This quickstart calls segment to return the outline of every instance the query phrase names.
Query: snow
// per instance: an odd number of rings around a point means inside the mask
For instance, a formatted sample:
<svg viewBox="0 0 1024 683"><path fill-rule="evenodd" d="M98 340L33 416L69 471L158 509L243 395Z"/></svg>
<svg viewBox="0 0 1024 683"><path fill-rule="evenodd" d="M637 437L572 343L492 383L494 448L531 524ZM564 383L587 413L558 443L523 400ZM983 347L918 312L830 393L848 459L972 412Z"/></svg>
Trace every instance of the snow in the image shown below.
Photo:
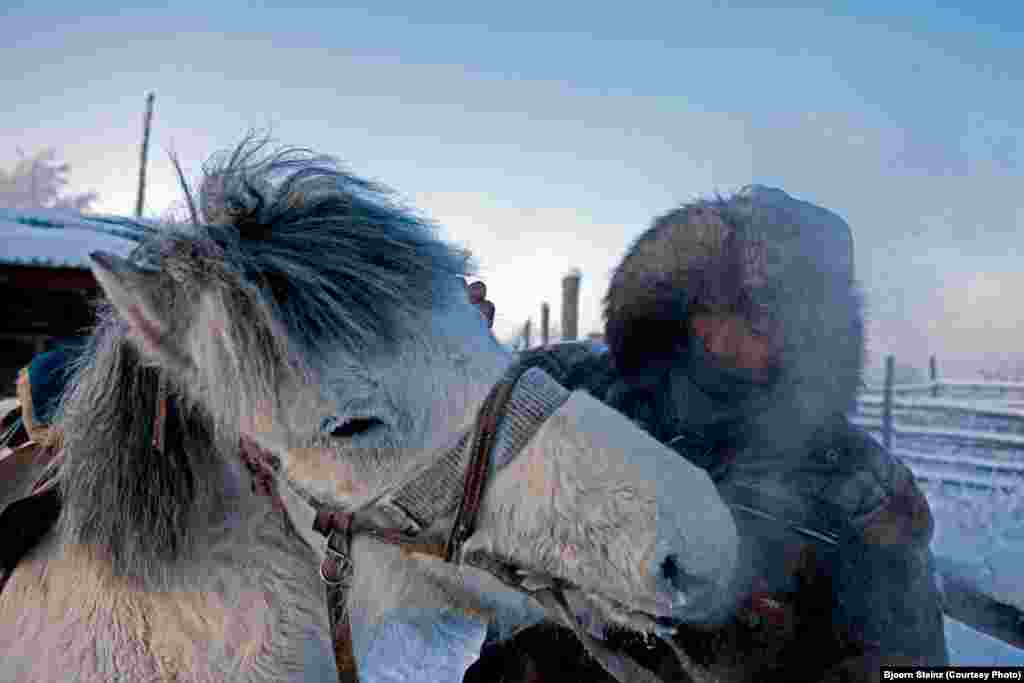
<svg viewBox="0 0 1024 683"><path fill-rule="evenodd" d="M1024 383L1017 382L984 381L962 380L939 380L941 381L913 384L893 384L893 393L908 393L929 391L935 387L944 388L953 388L979 390L1024 391ZM880 393L884 391L884 387L877 385L866 386L867 391L873 393Z"/></svg>
<svg viewBox="0 0 1024 683"><path fill-rule="evenodd" d="M149 227L143 222L111 216L87 216L65 211L41 209L30 211L0 208L0 263L88 268L87 256L91 251L102 250L125 256L135 245L139 234Z"/></svg>
<svg viewBox="0 0 1024 683"><path fill-rule="evenodd" d="M1021 486L1022 480L1020 476L1003 476L995 475L979 476L968 474L954 473L944 468L930 468L922 466L911 466L914 476L921 480L963 487L968 487L976 489L995 489L1008 490L1017 488Z"/></svg>
<svg viewBox="0 0 1024 683"><path fill-rule="evenodd" d="M908 393L929 391L936 386L936 383L928 382L929 383L907 384L894 384L892 389L894 393ZM864 388L868 393L881 393L885 390L883 386L875 385L871 385Z"/></svg>
<svg viewBox="0 0 1024 683"><path fill-rule="evenodd" d="M996 459L962 456L937 455L917 452L904 449L893 449L894 453L903 460L918 461L930 464L960 466L989 471L1010 472L1024 474L1024 460L1018 461L1007 461Z"/></svg>
<svg viewBox="0 0 1024 683"><path fill-rule="evenodd" d="M11 410L17 406L18 402L17 398L12 397L10 398L6 398L0 399L0 417L7 414Z"/></svg>
<svg viewBox="0 0 1024 683"><path fill-rule="evenodd" d="M1000 434L975 430L925 427L914 425L901 424L894 422L892 432L894 436L915 436L938 437L998 446L1024 449L1024 436L1009 434ZM850 418L852 423L867 429L877 430L881 428L881 424L877 419L873 419L855 416Z"/></svg>
<svg viewBox="0 0 1024 683"><path fill-rule="evenodd" d="M1009 390L1024 391L1024 382L1011 382L989 381L982 382L967 380L944 380L939 383L941 387L945 387L975 389L986 389Z"/></svg>
<svg viewBox="0 0 1024 683"><path fill-rule="evenodd" d="M992 489L986 491L926 484L925 489L936 524L932 547L934 554L955 566L958 574L995 599L1024 611L1024 581L1021 576L1020 567L1024 566L1024 486L1013 490Z"/></svg>
<svg viewBox="0 0 1024 683"><path fill-rule="evenodd" d="M894 453L909 466L918 480L985 489L1024 490L1024 461L1011 461L962 455L930 454L901 449L893 449Z"/></svg>
<svg viewBox="0 0 1024 683"><path fill-rule="evenodd" d="M914 398L909 400L903 399L894 399L891 404L893 408L926 410L968 411L968 412L999 417L1024 419L1024 408L1018 407L1018 403L994 399L981 400L930 398ZM866 395L858 397L858 401L861 405L877 407L885 404L882 396Z"/></svg>
<svg viewBox="0 0 1024 683"><path fill-rule="evenodd" d="M894 407L902 409L894 416L893 451L910 466L928 498L936 524L932 547L937 563L948 573L997 601L1024 611L1024 579L1019 568L1024 567L1024 450L1024 435L1020 431L1019 399L998 401L991 398L945 398L917 397L894 400ZM947 619L945 624L951 663L961 665L1024 665L1024 652L955 620ZM859 402L860 415L851 418L854 423L867 428L880 440L881 420L864 414L881 406L881 397L861 396ZM1018 385L963 383L952 385L1018 389Z"/></svg>
<svg viewBox="0 0 1024 683"><path fill-rule="evenodd" d="M1024 666L1024 650L1013 647L997 639L975 630L959 621L945 617L945 631L951 666Z"/></svg>
<svg viewBox="0 0 1024 683"><path fill-rule="evenodd" d="M993 402L988 399L953 401L946 399L918 399L910 411L903 410L894 423L894 451L914 472L927 496L935 519L934 554L943 568L999 602L1024 610L1024 581L1019 570L1024 564L1024 451L1024 434L1008 432L1019 430L1019 417L999 410L997 415L980 416ZM880 421L862 416L851 418L854 422L870 429L879 439ZM861 402L864 407L874 404L874 400ZM986 431L959 427L980 427Z"/></svg>

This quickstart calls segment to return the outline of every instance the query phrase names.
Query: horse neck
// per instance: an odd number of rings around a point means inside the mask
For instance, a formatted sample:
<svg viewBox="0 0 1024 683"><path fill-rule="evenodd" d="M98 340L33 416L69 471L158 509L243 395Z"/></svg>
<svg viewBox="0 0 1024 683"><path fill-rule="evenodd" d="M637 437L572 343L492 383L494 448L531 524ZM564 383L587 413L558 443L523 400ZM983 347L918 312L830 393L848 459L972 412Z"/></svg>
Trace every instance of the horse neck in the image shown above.
<svg viewBox="0 0 1024 683"><path fill-rule="evenodd" d="M251 493L247 486L237 493L233 513L209 535L206 550L185 566L175 568L175 585L168 590L151 590L132 578L114 576L110 565L82 546L63 545L52 535L29 560L19 566L3 594L0 607L14 605L17 621L14 639L0 638L0 660L38 651L38 643L59 638L63 645L44 658L26 658L31 680L49 680L44 671L65 671L74 665L82 681L111 680L113 672L128 678L194 681L235 680L243 681L310 680L295 671L318 670L328 681L334 674L334 656L315 558L268 497ZM89 652L108 652L109 657L84 656Z"/></svg>

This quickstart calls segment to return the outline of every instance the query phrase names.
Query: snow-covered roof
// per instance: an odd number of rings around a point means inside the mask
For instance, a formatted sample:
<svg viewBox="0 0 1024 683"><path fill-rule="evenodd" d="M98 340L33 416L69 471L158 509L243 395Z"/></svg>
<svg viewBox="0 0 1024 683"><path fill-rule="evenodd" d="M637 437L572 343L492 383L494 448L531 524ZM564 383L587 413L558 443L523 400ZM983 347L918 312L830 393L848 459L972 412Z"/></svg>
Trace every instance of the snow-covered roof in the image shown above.
<svg viewBox="0 0 1024 683"><path fill-rule="evenodd" d="M146 222L123 217L83 215L67 211L43 209L23 210L0 207L0 264L88 268L88 253L99 249L124 256L134 247L143 233L154 227Z"/></svg>
<svg viewBox="0 0 1024 683"><path fill-rule="evenodd" d="M10 397L8 398L0 398L0 416L6 415L9 411L14 409L18 404L18 399L15 397Z"/></svg>

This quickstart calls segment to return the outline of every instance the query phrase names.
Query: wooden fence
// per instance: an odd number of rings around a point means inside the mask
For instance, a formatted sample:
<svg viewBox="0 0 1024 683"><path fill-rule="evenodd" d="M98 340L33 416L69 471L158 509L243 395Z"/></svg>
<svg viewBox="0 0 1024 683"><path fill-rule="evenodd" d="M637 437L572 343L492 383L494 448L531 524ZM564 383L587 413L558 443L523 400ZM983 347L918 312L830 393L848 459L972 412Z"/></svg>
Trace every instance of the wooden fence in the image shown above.
<svg viewBox="0 0 1024 683"><path fill-rule="evenodd" d="M907 463L919 479L974 488L1024 490L1024 383L1010 382L940 380L936 377L934 356L929 362L932 382L896 385L893 381L894 360L891 356L886 359L886 382L881 386L866 386L857 400L857 412L850 417L854 423L876 434L889 449Z"/></svg>
<svg viewBox="0 0 1024 683"><path fill-rule="evenodd" d="M881 404L881 421L878 426L885 446L891 448L894 431L914 431L907 426L893 425L893 410L897 409L951 413L957 411L1024 422L1024 383L1013 382L939 380L934 355L929 360L931 382L896 385L894 379L895 358L891 355L886 358L884 384L880 387L866 386L858 400L859 411L869 406ZM1024 436L990 434L973 434L959 429L959 435L999 445L1024 449ZM923 432L918 428L917 434L935 436L937 430Z"/></svg>

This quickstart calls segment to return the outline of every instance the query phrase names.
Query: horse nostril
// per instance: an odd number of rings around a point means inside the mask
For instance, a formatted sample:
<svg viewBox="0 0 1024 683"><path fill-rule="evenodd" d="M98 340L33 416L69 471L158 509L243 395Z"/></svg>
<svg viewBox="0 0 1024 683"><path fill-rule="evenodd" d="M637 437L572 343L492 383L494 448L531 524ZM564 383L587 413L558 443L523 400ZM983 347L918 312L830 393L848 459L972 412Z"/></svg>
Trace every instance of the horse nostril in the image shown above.
<svg viewBox="0 0 1024 683"><path fill-rule="evenodd" d="M660 577L663 588L671 595L671 601L674 617L678 618L681 614L678 610L688 613L696 614L702 611L704 602L709 598L709 591L712 592L712 582L688 571L684 566L677 555L667 555L660 565Z"/></svg>
<svg viewBox="0 0 1024 683"><path fill-rule="evenodd" d="M676 590L685 591L691 590L704 584L707 582L697 575L687 571L679 560L675 554L666 556L661 565L662 578L671 586Z"/></svg>
<svg viewBox="0 0 1024 683"><path fill-rule="evenodd" d="M663 577L669 582L669 584L678 588L682 572L674 555L670 555L663 561L661 569Z"/></svg>

